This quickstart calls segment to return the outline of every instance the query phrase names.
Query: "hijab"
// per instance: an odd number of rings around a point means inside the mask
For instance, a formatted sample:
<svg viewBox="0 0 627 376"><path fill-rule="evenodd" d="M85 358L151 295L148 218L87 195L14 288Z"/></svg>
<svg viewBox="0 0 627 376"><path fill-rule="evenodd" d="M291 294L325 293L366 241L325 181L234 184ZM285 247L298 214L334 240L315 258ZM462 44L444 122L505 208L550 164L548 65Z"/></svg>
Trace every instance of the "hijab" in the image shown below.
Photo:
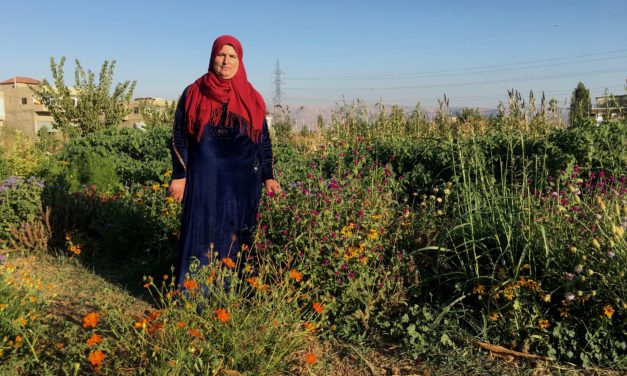
<svg viewBox="0 0 627 376"><path fill-rule="evenodd" d="M187 118L187 131L199 140L206 124L214 126L218 125L225 109L227 113L225 126L232 127L235 119L239 120L240 132L247 134L254 142L258 142L260 138L263 124L265 117L266 105L261 95L248 81L243 62L243 51L240 42L232 36L222 35L215 40L212 48L208 71L189 86L186 92L185 107ZM214 72L213 64L217 55L226 44L231 45L236 52L239 60L239 66L235 75L229 79L223 79ZM226 103L226 107L222 106Z"/></svg>

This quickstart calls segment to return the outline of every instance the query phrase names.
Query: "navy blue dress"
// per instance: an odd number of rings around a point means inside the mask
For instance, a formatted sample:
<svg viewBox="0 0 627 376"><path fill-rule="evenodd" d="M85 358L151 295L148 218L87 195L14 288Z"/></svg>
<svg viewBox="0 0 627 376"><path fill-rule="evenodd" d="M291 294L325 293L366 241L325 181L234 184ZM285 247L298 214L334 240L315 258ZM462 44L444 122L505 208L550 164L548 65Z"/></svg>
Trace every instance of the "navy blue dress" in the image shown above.
<svg viewBox="0 0 627 376"><path fill-rule="evenodd" d="M183 93L176 112L171 151L173 162L173 179L186 177L186 181L181 222L179 246L175 269L178 286L182 286L191 263L197 258L203 266L213 260L228 257L237 263L237 256L244 245L252 246L261 191L261 182L273 178L273 159L271 142L266 123L264 122L261 140L256 144L245 134L240 132L240 122L236 118L232 127L225 126L227 111L223 111L223 115L218 125L206 124L199 141L186 131L185 93Z"/></svg>

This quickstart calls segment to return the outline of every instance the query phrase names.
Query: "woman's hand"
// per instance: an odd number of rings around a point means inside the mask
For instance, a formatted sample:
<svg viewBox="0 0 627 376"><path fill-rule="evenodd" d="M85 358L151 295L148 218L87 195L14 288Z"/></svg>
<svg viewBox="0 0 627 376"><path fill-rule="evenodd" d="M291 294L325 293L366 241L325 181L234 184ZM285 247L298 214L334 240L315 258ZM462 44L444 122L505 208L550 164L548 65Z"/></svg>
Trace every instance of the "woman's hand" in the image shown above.
<svg viewBox="0 0 627 376"><path fill-rule="evenodd" d="M186 180L186 178L181 178L179 179L172 179L169 186L169 193L178 203L182 202L185 190Z"/></svg>
<svg viewBox="0 0 627 376"><path fill-rule="evenodd" d="M280 194L282 190L279 184L276 180L272 179L267 179L266 181L265 179L265 184L266 192L271 192L276 195Z"/></svg>

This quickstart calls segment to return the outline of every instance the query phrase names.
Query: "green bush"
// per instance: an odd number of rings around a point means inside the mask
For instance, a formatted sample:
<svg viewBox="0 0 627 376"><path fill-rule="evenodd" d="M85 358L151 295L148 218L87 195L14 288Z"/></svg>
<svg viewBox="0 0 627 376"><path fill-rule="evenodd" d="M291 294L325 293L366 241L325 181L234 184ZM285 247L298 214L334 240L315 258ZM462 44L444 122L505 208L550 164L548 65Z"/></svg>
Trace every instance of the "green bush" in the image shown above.
<svg viewBox="0 0 627 376"><path fill-rule="evenodd" d="M10 176L0 183L0 239L7 240L10 234L10 227L16 227L24 223L33 221L40 213L41 195L44 184L35 177L25 178L17 176Z"/></svg>

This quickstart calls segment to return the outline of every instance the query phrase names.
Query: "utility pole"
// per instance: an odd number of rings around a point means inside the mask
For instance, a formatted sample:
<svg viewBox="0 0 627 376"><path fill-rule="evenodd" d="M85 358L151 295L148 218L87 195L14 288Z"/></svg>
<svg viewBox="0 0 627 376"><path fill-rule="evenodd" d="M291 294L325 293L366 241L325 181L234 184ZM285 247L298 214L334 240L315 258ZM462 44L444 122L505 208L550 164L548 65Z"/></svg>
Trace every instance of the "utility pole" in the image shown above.
<svg viewBox="0 0 627 376"><path fill-rule="evenodd" d="M280 68L279 64L279 60L277 58L276 67L273 73L274 75L274 95L273 102L274 108L281 107L282 97L282 87L283 83L284 83L282 79L283 73Z"/></svg>

